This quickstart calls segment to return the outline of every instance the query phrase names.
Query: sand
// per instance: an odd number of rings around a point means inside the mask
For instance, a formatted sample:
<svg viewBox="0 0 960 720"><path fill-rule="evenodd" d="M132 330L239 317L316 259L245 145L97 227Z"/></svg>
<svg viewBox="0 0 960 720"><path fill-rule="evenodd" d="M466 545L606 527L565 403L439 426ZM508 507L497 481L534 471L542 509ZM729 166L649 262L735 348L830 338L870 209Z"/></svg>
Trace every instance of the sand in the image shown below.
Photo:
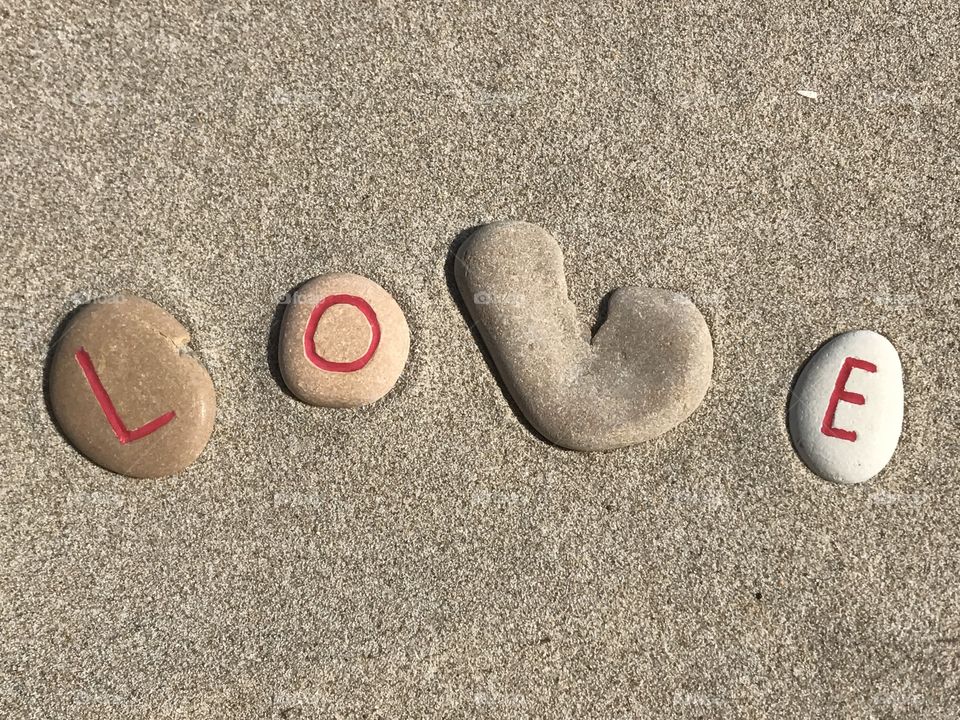
<svg viewBox="0 0 960 720"><path fill-rule="evenodd" d="M173 1L162 11L117 4L91 11L9 2L0 13L0 209L2 406L0 410L0 715L11 718L543 717L548 718L953 718L960 699L958 272L958 15L950 3L855 4L844 10L801 0L791 12L684 2L665 10L563 1L546 4L380 3L241 5L212 10ZM642 446L603 454L578 454L546 445L515 415L451 291L449 251L468 228L503 217L534 221L559 237L573 297L589 323L604 293L628 283L686 292L707 316L717 350L714 382L701 409L677 429ZM219 418L206 453L179 477L156 481L128 480L90 465L61 438L44 404L43 367L58 322L85 298L126 290L157 302L186 324L219 392ZM361 273L386 287L404 308L412 333L411 360L395 391L375 406L354 411L312 409L282 392L270 350L282 294L313 275L334 271ZM904 361L907 402L904 436L889 468L869 485L841 488L813 477L793 452L784 421L788 390L801 363L830 335L862 326L890 336Z"/></svg>

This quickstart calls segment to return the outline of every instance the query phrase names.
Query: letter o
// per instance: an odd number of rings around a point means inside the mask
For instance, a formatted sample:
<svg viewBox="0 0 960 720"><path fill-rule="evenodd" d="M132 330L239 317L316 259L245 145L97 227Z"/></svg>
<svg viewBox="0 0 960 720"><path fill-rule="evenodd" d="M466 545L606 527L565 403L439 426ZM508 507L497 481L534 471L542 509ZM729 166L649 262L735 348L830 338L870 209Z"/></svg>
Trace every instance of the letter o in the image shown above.
<svg viewBox="0 0 960 720"><path fill-rule="evenodd" d="M320 301L314 308L307 323L304 335L304 350L307 358L317 367L325 371L345 373L358 371L367 365L376 352L381 338L381 329L375 312L368 302L361 297L343 294L329 296ZM368 348L364 354L357 359L347 362L338 362L329 360L321 356L316 350L315 335L320 319L329 308L341 304L350 305L358 309L364 316L369 324L372 337Z"/></svg>

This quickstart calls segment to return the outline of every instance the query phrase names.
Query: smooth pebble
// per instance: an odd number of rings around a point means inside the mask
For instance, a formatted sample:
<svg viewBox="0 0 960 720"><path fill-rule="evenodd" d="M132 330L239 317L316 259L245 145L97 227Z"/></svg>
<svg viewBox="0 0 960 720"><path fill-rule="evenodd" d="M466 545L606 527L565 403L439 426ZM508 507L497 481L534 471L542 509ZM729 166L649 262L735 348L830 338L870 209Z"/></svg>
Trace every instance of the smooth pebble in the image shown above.
<svg viewBox="0 0 960 720"><path fill-rule="evenodd" d="M388 292L372 280L355 274L333 273L315 277L294 292L282 320L279 344L279 365L285 384L296 397L310 405L341 408L356 407L376 402L394 387L406 364L410 345L410 333L403 311Z"/></svg>
<svg viewBox="0 0 960 720"><path fill-rule="evenodd" d="M127 294L101 298L81 308L65 325L52 350L49 375L49 400L57 425L75 448L95 463L111 471L131 477L152 478L175 474L192 463L201 454L212 432L216 411L216 395L212 380L201 364L184 349L190 339L188 331L169 313L147 300Z"/></svg>
<svg viewBox="0 0 960 720"><path fill-rule="evenodd" d="M836 336L823 345L808 361L798 377L789 401L789 430L798 455L811 470L824 479L847 484L864 482L876 476L890 461L897 447L902 428L904 401L902 368L898 352L886 337L869 330L856 330Z"/></svg>

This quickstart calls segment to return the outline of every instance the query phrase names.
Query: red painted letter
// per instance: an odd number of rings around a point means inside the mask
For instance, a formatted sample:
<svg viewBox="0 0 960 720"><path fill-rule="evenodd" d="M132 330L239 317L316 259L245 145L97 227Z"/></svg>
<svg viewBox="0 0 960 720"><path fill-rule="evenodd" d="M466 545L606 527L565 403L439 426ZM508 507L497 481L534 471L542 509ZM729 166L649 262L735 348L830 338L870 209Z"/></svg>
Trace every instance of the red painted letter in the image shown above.
<svg viewBox="0 0 960 720"><path fill-rule="evenodd" d="M329 296L320 301L313 310L307 324L304 335L304 348L306 356L314 365L326 371L347 373L359 370L366 366L375 353L379 344L381 336L381 329L376 315L372 307L361 297L343 294ZM328 308L339 304L346 304L356 307L364 316L370 325L371 333L371 339L368 349L361 357L349 362L337 362L326 359L317 352L314 338L321 317Z"/></svg>
<svg viewBox="0 0 960 720"><path fill-rule="evenodd" d="M863 395L845 390L853 367L874 374L877 370L876 365L867 361L847 356L839 373L822 422L821 430L824 435L855 442L857 438L857 432L834 427L835 416L838 403L842 401L852 404L859 405L865 404L865 399Z"/></svg>
<svg viewBox="0 0 960 720"><path fill-rule="evenodd" d="M75 356L94 395L115 435L121 444L127 444L151 434L175 418L175 412L171 410L143 425L131 430L126 427L94 368L92 361L88 353L81 347L76 351Z"/></svg>

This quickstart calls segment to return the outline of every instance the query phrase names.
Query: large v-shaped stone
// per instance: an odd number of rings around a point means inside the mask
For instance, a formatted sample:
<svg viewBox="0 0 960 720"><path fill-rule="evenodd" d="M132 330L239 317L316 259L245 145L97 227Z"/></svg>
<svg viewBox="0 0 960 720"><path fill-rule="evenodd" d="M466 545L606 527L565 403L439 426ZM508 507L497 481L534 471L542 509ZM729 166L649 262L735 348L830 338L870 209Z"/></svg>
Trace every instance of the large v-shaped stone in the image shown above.
<svg viewBox="0 0 960 720"><path fill-rule="evenodd" d="M456 280L465 302L508 389L530 423L552 443L575 450L603 450L625 446L661 435L687 418L702 401L710 381L713 364L712 341L704 318L688 298L670 291L625 286L611 294L606 320L591 340L589 328L578 320L576 310L568 296L561 247L549 233L534 224L507 220L478 228L458 250L455 267Z"/></svg>

